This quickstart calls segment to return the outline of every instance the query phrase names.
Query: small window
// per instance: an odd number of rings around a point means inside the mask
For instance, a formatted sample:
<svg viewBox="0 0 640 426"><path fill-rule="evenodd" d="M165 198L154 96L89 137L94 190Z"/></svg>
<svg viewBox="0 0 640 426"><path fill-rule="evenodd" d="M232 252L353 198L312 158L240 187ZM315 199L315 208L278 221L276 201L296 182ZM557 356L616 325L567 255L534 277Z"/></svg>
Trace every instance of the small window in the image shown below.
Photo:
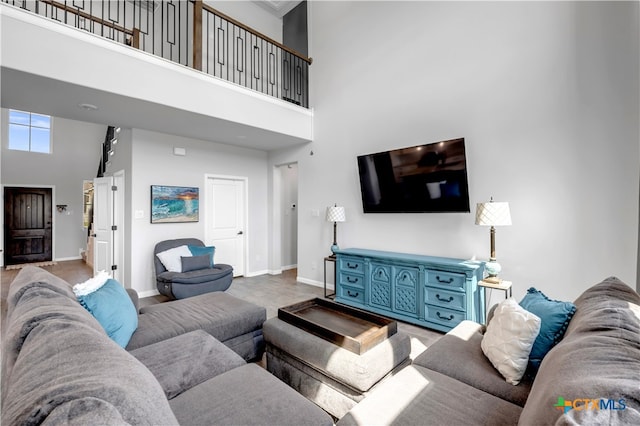
<svg viewBox="0 0 640 426"><path fill-rule="evenodd" d="M50 136L51 124L51 117L46 115L39 114L15 110L9 110L9 127L8 148L14 150L18 150L42 153L51 153L51 140Z"/></svg>

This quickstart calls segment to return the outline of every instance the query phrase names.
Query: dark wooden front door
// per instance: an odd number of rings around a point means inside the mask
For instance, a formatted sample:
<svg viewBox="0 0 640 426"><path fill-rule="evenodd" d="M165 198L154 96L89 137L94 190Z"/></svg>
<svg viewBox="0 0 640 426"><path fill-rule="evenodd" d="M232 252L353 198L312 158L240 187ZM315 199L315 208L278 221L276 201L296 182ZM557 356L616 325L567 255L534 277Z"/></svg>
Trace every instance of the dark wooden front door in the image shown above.
<svg viewBox="0 0 640 426"><path fill-rule="evenodd" d="M9 265L46 261L52 260L52 190L48 188L36 188L4 187L4 207L5 243L4 264Z"/></svg>

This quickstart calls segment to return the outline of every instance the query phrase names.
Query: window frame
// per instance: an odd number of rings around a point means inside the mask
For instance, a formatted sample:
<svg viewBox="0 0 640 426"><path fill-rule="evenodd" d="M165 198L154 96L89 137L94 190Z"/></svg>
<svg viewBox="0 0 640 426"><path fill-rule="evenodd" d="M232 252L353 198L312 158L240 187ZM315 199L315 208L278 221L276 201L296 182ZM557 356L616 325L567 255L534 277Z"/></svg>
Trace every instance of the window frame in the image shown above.
<svg viewBox="0 0 640 426"><path fill-rule="evenodd" d="M7 124L5 129L5 136L7 141L6 148L12 151L49 155L53 154L53 137L52 133L54 124L54 117L49 115L35 112L12 108L7 108L3 114ZM13 125L22 126L28 129L29 138L28 145L29 143L28 149L22 149L11 147L11 126ZM32 129L37 129L48 130L48 151L46 152L32 150ZM19 123L15 123L11 121L11 112L13 111L30 115L29 116L29 124L27 125ZM44 116L49 118L49 128L32 125L32 115Z"/></svg>

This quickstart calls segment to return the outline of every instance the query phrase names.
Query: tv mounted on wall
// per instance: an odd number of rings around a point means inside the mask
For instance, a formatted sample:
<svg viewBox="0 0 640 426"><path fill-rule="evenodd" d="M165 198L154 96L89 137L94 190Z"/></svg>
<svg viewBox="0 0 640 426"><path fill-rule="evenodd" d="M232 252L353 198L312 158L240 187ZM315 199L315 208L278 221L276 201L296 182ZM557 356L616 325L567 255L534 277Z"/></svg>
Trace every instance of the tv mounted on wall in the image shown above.
<svg viewBox="0 0 640 426"><path fill-rule="evenodd" d="M358 165L364 213L409 213L432 212L470 212L464 137L417 146L358 156Z"/></svg>

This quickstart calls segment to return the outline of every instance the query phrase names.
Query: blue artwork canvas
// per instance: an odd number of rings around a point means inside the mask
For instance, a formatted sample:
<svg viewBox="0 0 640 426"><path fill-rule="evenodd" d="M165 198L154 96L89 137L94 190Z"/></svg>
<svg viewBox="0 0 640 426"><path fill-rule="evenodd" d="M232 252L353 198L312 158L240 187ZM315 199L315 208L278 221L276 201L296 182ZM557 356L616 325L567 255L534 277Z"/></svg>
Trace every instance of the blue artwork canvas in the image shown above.
<svg viewBox="0 0 640 426"><path fill-rule="evenodd" d="M185 187L171 186L151 185L151 223L199 222L199 187Z"/></svg>

